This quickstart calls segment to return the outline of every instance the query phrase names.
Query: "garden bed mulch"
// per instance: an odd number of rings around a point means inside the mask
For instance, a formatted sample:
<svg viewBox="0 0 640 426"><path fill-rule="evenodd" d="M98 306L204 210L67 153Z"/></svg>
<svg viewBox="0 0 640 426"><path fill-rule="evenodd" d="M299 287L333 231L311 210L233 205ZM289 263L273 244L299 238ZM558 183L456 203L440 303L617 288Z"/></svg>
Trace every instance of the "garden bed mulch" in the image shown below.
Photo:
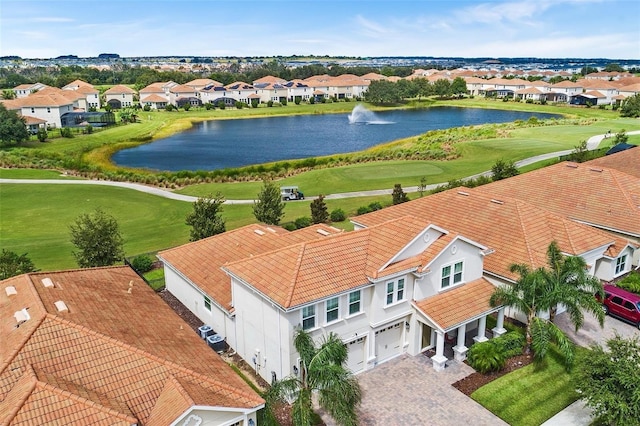
<svg viewBox="0 0 640 426"><path fill-rule="evenodd" d="M532 361L532 355L520 355L508 359L505 364L505 366L501 371L484 374L476 372L452 384L453 388L454 387L466 395L469 396L477 389L504 375L530 364Z"/></svg>

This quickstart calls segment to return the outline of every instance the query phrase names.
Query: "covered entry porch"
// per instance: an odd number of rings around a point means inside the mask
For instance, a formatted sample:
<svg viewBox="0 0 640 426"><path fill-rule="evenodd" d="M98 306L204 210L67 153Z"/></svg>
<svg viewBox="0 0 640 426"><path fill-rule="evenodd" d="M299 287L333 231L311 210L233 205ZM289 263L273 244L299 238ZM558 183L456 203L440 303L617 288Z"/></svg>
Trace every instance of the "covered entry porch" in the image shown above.
<svg viewBox="0 0 640 426"><path fill-rule="evenodd" d="M435 351L435 355L431 359L435 370L440 371L444 369L451 355L445 353L445 347L452 347L453 359L464 362L469 347L474 343L488 340L488 336L495 337L506 333L504 326L504 306L491 307L488 300L496 287L483 278L414 303L417 313L418 332L421 333L420 344L422 351L431 349ZM491 330L487 330L486 324L487 316L497 312L497 326Z"/></svg>

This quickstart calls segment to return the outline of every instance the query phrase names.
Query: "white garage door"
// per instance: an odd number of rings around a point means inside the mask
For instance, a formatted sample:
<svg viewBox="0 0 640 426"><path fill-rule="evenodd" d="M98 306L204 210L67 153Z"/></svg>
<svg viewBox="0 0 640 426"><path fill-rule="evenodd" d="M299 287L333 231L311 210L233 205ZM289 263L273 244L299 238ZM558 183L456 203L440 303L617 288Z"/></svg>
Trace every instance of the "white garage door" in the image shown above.
<svg viewBox="0 0 640 426"><path fill-rule="evenodd" d="M365 347L366 337L361 337L346 344L348 351L347 367L351 372L356 373L362 371L364 367Z"/></svg>
<svg viewBox="0 0 640 426"><path fill-rule="evenodd" d="M381 329L375 332L377 362L382 362L401 353L402 347L401 338L402 340L402 327L403 321Z"/></svg>

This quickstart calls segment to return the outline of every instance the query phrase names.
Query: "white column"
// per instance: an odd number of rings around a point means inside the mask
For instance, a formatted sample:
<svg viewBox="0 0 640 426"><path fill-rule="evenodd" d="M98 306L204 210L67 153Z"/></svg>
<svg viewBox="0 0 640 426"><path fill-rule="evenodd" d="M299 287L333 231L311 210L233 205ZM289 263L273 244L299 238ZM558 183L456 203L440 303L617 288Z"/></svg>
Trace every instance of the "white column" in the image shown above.
<svg viewBox="0 0 640 426"><path fill-rule="evenodd" d="M436 371L440 371L444 370L447 359L444 355L444 332L436 329L436 355L431 358L433 366Z"/></svg>
<svg viewBox="0 0 640 426"><path fill-rule="evenodd" d="M454 352L454 359L461 362L466 359L466 354L468 349L465 345L466 329L466 324L463 324L458 328L457 333L458 333L457 338L457 345L453 348Z"/></svg>
<svg viewBox="0 0 640 426"><path fill-rule="evenodd" d="M482 316L479 320L478 329L478 335L472 339L476 342L481 342L486 341L488 340L485 335L486 331L486 316Z"/></svg>
<svg viewBox="0 0 640 426"><path fill-rule="evenodd" d="M504 327L504 322L505 308L503 307L498 310L497 315L497 322L496 327L492 329L493 335L494 338L502 335L506 333L507 331Z"/></svg>

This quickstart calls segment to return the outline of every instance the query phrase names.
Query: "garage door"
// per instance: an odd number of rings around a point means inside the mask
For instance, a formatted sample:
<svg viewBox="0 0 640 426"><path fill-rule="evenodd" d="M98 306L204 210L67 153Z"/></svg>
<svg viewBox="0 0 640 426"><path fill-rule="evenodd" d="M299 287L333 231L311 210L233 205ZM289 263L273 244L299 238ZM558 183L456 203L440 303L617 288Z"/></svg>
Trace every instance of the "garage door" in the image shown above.
<svg viewBox="0 0 640 426"><path fill-rule="evenodd" d="M376 350L377 362L381 362L393 357L401 353L402 347L401 338L402 340L402 325L405 322L400 322L393 325L386 327L375 332L376 344Z"/></svg>
<svg viewBox="0 0 640 426"><path fill-rule="evenodd" d="M366 337L361 337L346 344L348 352L347 366L351 372L356 373L362 371L364 367L365 347Z"/></svg>

